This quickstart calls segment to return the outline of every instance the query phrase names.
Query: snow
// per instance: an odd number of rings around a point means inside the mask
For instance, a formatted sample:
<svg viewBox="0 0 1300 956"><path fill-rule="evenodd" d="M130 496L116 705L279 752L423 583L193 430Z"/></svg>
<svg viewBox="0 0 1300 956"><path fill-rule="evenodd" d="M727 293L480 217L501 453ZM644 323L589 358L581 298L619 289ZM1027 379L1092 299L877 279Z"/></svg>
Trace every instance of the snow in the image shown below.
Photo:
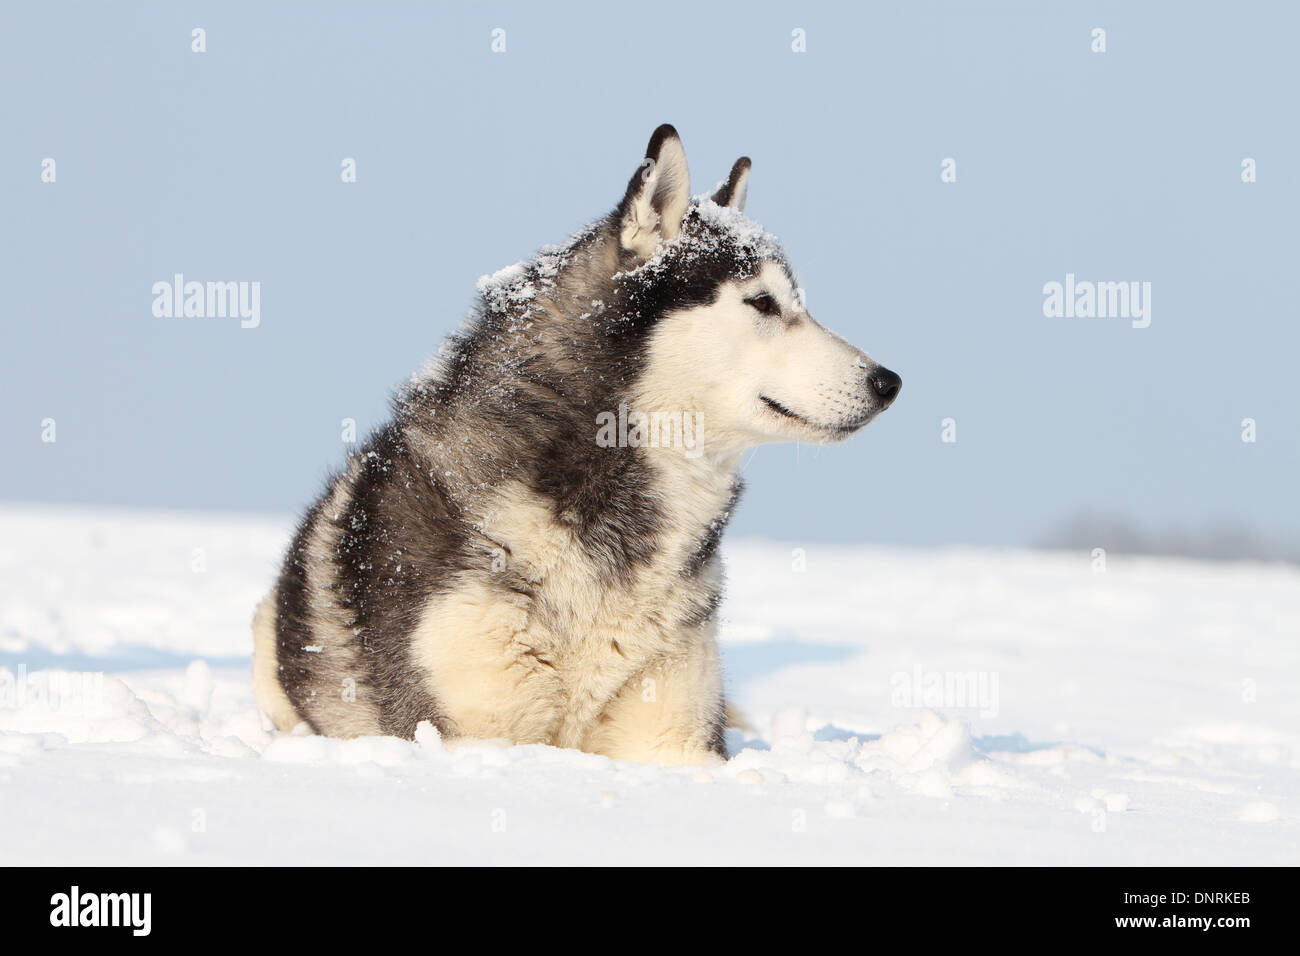
<svg viewBox="0 0 1300 956"><path fill-rule="evenodd" d="M489 312L508 312L512 305L531 302L539 290L533 278L540 280L543 288L553 286L553 281L570 258L575 248L592 234L597 226L593 223L585 226L563 243L544 245L533 259L520 261L478 278L476 287Z"/></svg>
<svg viewBox="0 0 1300 956"><path fill-rule="evenodd" d="M778 239L768 232L756 221L734 207L718 205L709 195L693 196L693 203L701 219L718 227L730 235L732 240L742 247L754 250L757 258L784 258Z"/></svg>
<svg viewBox="0 0 1300 956"><path fill-rule="evenodd" d="M660 243L653 255L628 272L615 274L615 278L663 274L664 269L676 268L729 246L757 260L785 261L785 255L777 238L758 223L733 207L719 206L708 194L692 197L692 208L702 221L712 226L713 230L683 229L670 241Z"/></svg>
<svg viewBox="0 0 1300 956"><path fill-rule="evenodd" d="M1300 570L1293 567L1110 556L1098 572L1091 555L1003 550L848 548L735 540L725 546L731 588L723 608L723 647L732 697L755 727L729 733L734 755L725 766L703 769L636 765L541 746L455 745L424 724L413 742L389 738L342 740L268 732L253 705L248 672L251 611L274 577L291 521L100 510L44 510L0 507L0 816L7 864L401 863L1296 864L1300 806Z"/></svg>

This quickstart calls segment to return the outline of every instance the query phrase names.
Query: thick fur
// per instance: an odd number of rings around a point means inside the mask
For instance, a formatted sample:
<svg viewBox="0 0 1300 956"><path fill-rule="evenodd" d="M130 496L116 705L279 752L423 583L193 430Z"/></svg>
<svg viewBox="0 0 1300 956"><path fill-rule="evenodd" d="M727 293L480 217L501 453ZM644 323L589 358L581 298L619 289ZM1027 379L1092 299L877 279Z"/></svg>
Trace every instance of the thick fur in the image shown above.
<svg viewBox="0 0 1300 956"><path fill-rule="evenodd" d="M339 736L389 734L412 738L419 721L430 721L444 736L575 747L621 759L701 764L725 758L725 707L715 622L723 585L717 546L740 492L738 464L746 446L773 440L829 441L844 438L893 400L897 378L810 320L776 241L742 215L751 164L743 158L711 198L691 199L684 151L674 129L657 129L619 207L563 245L482 281L473 319L442 349L441 360L396 396L393 420L368 439L305 516L290 546L279 581L255 615L254 683L260 705L282 731L304 721L318 733ZM624 408L699 417L702 444L598 443L598 417Z"/></svg>

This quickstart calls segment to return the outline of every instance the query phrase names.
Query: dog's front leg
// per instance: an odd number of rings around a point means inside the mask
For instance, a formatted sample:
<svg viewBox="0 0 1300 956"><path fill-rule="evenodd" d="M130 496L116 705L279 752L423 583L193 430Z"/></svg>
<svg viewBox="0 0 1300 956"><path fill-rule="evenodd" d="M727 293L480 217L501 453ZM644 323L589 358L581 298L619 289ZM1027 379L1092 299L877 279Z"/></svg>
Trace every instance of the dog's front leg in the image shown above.
<svg viewBox="0 0 1300 956"><path fill-rule="evenodd" d="M682 651L657 658L630 678L606 706L583 743L584 750L622 760L671 765L693 764L702 765L718 764L726 760L725 735L725 709L721 671L716 642L711 632L694 632Z"/></svg>

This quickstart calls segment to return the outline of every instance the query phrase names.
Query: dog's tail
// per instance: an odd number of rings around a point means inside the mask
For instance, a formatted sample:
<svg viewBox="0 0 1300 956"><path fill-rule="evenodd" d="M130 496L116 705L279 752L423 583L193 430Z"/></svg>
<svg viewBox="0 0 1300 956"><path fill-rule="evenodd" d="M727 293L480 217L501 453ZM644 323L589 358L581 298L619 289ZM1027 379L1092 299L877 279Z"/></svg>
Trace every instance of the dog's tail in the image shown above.
<svg viewBox="0 0 1300 956"><path fill-rule="evenodd" d="M725 727L740 730L746 732L752 732L756 729L741 709L728 699L725 703Z"/></svg>
<svg viewBox="0 0 1300 956"><path fill-rule="evenodd" d="M277 590L273 589L258 606L253 622L254 649L253 662L253 683L256 700L260 710L270 719L277 729L287 732L293 729L301 720L280 683L277 655L276 612L276 600Z"/></svg>

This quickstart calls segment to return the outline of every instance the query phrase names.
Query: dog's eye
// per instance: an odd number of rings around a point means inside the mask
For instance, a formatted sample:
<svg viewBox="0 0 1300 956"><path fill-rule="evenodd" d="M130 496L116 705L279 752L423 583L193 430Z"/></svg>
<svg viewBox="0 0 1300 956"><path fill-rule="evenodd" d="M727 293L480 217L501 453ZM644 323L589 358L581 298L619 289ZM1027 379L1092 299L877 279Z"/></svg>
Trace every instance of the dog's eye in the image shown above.
<svg viewBox="0 0 1300 956"><path fill-rule="evenodd" d="M776 315L780 312L779 307L770 294L762 293L745 300L746 304L750 305L762 314L767 315Z"/></svg>

